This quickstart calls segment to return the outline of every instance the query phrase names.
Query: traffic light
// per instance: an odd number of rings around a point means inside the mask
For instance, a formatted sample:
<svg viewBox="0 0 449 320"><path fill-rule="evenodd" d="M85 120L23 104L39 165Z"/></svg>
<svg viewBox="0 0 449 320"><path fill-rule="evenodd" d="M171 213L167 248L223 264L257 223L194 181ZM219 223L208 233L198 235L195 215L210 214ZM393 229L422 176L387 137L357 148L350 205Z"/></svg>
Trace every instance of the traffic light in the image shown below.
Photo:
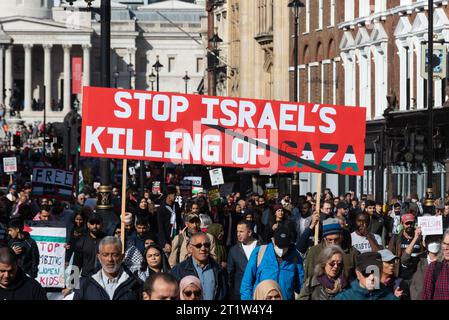
<svg viewBox="0 0 449 320"><path fill-rule="evenodd" d="M80 115L76 113L72 117L70 123L70 154L75 155L79 152L81 143L81 135L82 119Z"/></svg>
<svg viewBox="0 0 449 320"><path fill-rule="evenodd" d="M417 133L414 137L414 151L413 149L414 159L416 164L421 164L424 160L425 140L425 136Z"/></svg>
<svg viewBox="0 0 449 320"><path fill-rule="evenodd" d="M21 132L19 131L17 131L13 137L13 146L17 148L20 148L22 144L21 141Z"/></svg>

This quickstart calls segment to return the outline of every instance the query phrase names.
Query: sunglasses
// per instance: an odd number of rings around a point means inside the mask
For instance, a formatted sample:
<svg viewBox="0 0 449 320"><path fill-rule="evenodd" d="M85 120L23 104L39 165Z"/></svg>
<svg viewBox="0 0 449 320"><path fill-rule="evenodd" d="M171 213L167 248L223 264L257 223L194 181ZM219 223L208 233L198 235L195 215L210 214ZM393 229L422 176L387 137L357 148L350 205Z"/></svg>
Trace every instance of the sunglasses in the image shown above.
<svg viewBox="0 0 449 320"><path fill-rule="evenodd" d="M202 292L200 291L184 291L183 294L187 297L191 297L193 295L198 298L199 297L201 297Z"/></svg>
<svg viewBox="0 0 449 320"><path fill-rule="evenodd" d="M408 222L404 224L407 226L413 226L414 224L414 222Z"/></svg>
<svg viewBox="0 0 449 320"><path fill-rule="evenodd" d="M336 266L339 267L343 265L343 262L332 261L327 264L330 264L328 265L332 267Z"/></svg>
<svg viewBox="0 0 449 320"><path fill-rule="evenodd" d="M211 244L207 242L205 243L192 244L192 246L198 249L201 249L204 245L204 248L209 249L211 245Z"/></svg>

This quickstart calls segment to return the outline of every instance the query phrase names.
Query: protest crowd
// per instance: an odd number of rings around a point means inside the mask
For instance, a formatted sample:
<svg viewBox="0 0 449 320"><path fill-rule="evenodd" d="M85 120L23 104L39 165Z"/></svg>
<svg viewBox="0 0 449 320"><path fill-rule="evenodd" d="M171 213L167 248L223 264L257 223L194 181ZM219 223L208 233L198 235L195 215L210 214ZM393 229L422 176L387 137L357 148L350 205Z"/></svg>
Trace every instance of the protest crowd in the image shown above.
<svg viewBox="0 0 449 320"><path fill-rule="evenodd" d="M245 195L233 191L214 200L203 191L189 197L181 196L179 187L169 184L161 195L145 189L141 198L133 185L126 190L125 230L121 228L120 211L121 191L115 186L112 194L113 218L106 218L96 206L95 189L89 186L70 201L33 195L33 184L24 180L17 184L10 175L9 181L3 180L3 190L0 196L0 300L45 300L54 292L69 300L289 300L449 300L449 203L447 198L436 200L430 214L416 194L407 197L395 196L386 205L365 195L357 197L353 191L336 197L326 188L321 195L309 193L300 196L295 204L288 195L272 197L262 190ZM63 269L78 268L80 278L77 286L71 286L62 280L59 286L52 286L41 277L41 273L51 272L41 266L59 262L58 258L44 255L43 235L33 236L31 231L47 225L62 226L65 233L60 241L65 253ZM428 234L418 222L425 217L442 221L440 231ZM121 235L125 234L125 248L122 248Z"/></svg>

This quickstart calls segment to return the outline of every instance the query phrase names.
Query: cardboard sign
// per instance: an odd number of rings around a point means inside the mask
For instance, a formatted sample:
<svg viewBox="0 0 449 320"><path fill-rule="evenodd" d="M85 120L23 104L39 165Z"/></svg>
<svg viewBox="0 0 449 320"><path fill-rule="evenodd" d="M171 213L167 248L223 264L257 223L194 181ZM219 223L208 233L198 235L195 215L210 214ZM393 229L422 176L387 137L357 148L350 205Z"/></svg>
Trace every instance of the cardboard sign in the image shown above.
<svg viewBox="0 0 449 320"><path fill-rule="evenodd" d="M184 180L191 180L192 182L192 186L201 187L202 185L202 177L198 176L188 176L184 177Z"/></svg>
<svg viewBox="0 0 449 320"><path fill-rule="evenodd" d="M71 198L73 193L74 173L70 171L49 168L39 167L33 168L32 180L32 194L36 196L58 196L60 197Z"/></svg>
<svg viewBox="0 0 449 320"><path fill-rule="evenodd" d="M192 181L190 180L181 180L179 183L180 192L182 197L186 197L187 198L192 197Z"/></svg>
<svg viewBox="0 0 449 320"><path fill-rule="evenodd" d="M224 182L222 170L221 168L214 168L216 169L209 170L209 173L211 181L211 185L213 186L220 185L224 184Z"/></svg>
<svg viewBox="0 0 449 320"><path fill-rule="evenodd" d="M366 108L294 102L271 101L225 97L218 97L108 88L85 87L83 93L83 110L81 156L89 157L129 159L215 166L222 166L261 170L265 172L317 172L363 176L364 168L366 117ZM100 118L98 115L98 105L102 106Z"/></svg>
<svg viewBox="0 0 449 320"><path fill-rule="evenodd" d="M420 226L422 231L422 235L424 236L429 235L442 235L443 233L443 226L442 217L441 215L439 216L426 216L418 217L418 226Z"/></svg>
<svg viewBox="0 0 449 320"><path fill-rule="evenodd" d="M152 194L156 195L161 193L161 190L160 181L153 181L152 184Z"/></svg>
<svg viewBox="0 0 449 320"><path fill-rule="evenodd" d="M214 205L218 205L219 204L221 199L220 194L218 187L213 187L215 188L209 188L208 191L208 197L210 202Z"/></svg>
<svg viewBox="0 0 449 320"><path fill-rule="evenodd" d="M33 226L28 228L28 232L30 233L32 239L36 241L39 250L40 262L38 275L36 279L43 288L65 288L65 277L64 273L65 269L65 250L64 245L66 242L66 228L56 227L41 227Z"/></svg>
<svg viewBox="0 0 449 320"><path fill-rule="evenodd" d="M3 159L3 171L7 174L11 174L15 172L17 172L17 161L16 157L6 157L4 158Z"/></svg>
<svg viewBox="0 0 449 320"><path fill-rule="evenodd" d="M267 188L266 191L266 198L267 200L276 199L279 197L279 189L277 188Z"/></svg>

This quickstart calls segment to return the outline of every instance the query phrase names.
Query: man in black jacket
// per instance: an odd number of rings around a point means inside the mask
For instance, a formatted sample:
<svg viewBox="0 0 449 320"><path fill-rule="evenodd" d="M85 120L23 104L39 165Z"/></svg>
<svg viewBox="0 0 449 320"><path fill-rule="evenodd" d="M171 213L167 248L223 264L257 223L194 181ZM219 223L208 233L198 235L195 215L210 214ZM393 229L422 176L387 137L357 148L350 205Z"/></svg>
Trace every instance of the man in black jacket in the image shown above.
<svg viewBox="0 0 449 320"><path fill-rule="evenodd" d="M10 248L6 247L2 247L0 250L0 300L47 300L46 292L37 281L27 276L18 265L18 259L14 251Z"/></svg>
<svg viewBox="0 0 449 320"><path fill-rule="evenodd" d="M179 205L175 202L176 192L177 194L176 188L172 186L167 186L167 193L165 201L161 204L157 212L158 232L159 244L165 252L170 253L171 251L171 243L173 239L184 227L183 222L180 211Z"/></svg>
<svg viewBox="0 0 449 320"><path fill-rule="evenodd" d="M105 235L101 230L102 226L102 218L98 213L93 213L89 216L87 224L88 228L88 232L81 237L77 242L74 249L75 253L74 261L74 265L81 269L81 276L85 277L99 270L99 266L97 262L98 244Z"/></svg>
<svg viewBox="0 0 449 320"><path fill-rule="evenodd" d="M240 221L237 226L237 235L238 243L231 248L228 255L227 265L227 269L231 300L240 300L240 289L241 283L245 269L252 252L257 245L259 245L257 241L253 238L251 222L247 221Z"/></svg>
<svg viewBox="0 0 449 320"><path fill-rule="evenodd" d="M120 239L111 236L107 236L102 239L99 244L99 248L98 259L101 264L101 270L94 274L81 280L79 289L76 289L73 300L139 300L142 293L142 287L140 281L128 270L122 264L123 259L122 246Z"/></svg>
<svg viewBox="0 0 449 320"><path fill-rule="evenodd" d="M24 272L32 278L36 278L38 273L39 259L39 251L36 242L30 237L29 233L23 231L23 222L19 219L14 219L9 222L8 229L9 238L8 245L14 251L17 256L18 260L18 264Z"/></svg>
<svg viewBox="0 0 449 320"><path fill-rule="evenodd" d="M179 281L186 276L191 275L198 277L201 282L203 290L203 300L222 300L227 299L228 288L226 272L210 257L210 243L206 234L202 232L194 233L189 240L188 250L191 255L188 259L176 265L171 271L171 272L177 279Z"/></svg>

